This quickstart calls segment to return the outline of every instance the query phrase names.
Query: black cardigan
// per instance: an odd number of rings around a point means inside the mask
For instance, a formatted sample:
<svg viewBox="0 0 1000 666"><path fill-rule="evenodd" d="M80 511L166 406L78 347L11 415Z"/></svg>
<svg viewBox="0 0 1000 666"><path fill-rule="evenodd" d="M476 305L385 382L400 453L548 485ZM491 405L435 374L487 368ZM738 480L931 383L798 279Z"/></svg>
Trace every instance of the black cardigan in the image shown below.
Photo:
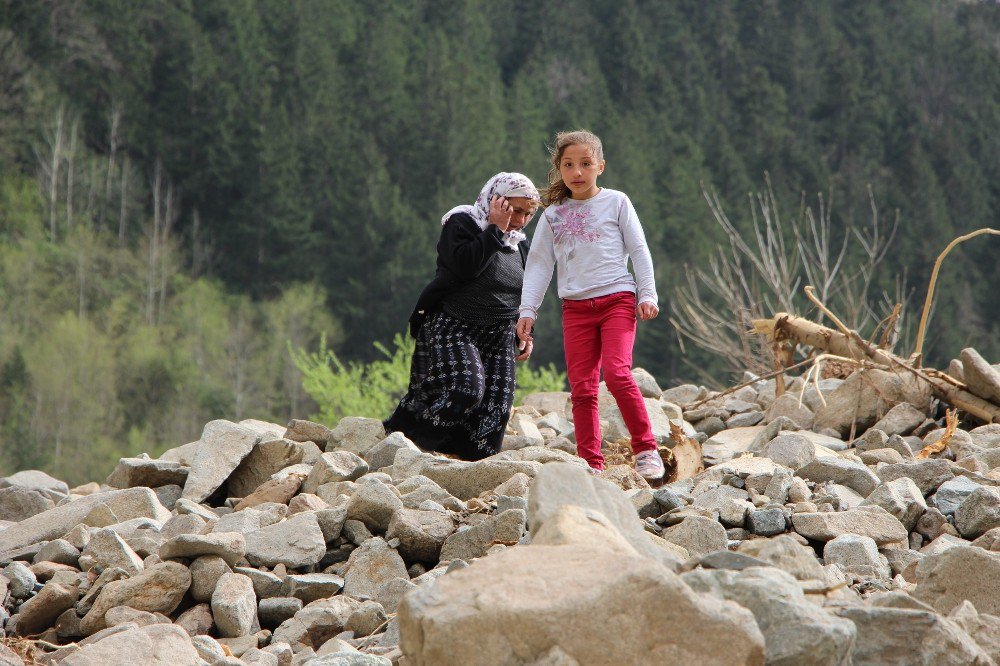
<svg viewBox="0 0 1000 666"><path fill-rule="evenodd" d="M437 270L434 278L423 290L409 319L410 335L415 338L427 315L438 310L443 299L450 293L467 282L479 276L493 257L505 246L502 240L503 232L496 225L489 225L485 231L481 230L473 218L465 213L455 213L443 226L437 249ZM521 255L522 267L526 263L530 242L526 239L518 244L517 248Z"/></svg>

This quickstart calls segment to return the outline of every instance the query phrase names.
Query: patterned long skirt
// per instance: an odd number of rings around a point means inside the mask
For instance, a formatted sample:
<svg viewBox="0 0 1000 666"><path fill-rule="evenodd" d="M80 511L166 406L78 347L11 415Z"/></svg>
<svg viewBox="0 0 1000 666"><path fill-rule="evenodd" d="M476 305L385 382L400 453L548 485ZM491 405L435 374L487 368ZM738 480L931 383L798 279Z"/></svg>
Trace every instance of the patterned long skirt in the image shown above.
<svg viewBox="0 0 1000 666"><path fill-rule="evenodd" d="M467 323L441 312L429 315L417 335L408 391L391 417L384 422L387 432L400 431L422 449L451 454L467 460L478 460L499 452L513 402L515 387L515 324L511 322L485 326Z"/></svg>

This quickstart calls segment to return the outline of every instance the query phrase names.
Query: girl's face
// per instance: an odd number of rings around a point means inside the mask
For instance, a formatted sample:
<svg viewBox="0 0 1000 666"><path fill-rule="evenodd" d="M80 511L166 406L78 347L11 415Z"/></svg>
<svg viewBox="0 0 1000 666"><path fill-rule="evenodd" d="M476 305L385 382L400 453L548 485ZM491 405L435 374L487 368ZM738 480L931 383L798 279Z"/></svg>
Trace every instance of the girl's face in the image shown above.
<svg viewBox="0 0 1000 666"><path fill-rule="evenodd" d="M586 145L578 144L571 144L564 149L559 163L559 171L562 179L571 191L571 198L580 200L591 198L599 192L596 182L598 176L603 173L605 166L604 160L595 159L592 149Z"/></svg>

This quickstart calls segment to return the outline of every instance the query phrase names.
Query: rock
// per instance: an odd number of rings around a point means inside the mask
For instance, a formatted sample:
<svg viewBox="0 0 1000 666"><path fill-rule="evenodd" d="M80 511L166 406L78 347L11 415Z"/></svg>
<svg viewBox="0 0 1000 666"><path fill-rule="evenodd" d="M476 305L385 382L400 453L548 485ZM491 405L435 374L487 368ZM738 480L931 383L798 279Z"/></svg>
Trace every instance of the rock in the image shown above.
<svg viewBox="0 0 1000 666"><path fill-rule="evenodd" d="M973 539L992 529L1000 526L1000 488L994 487L980 487L971 492L962 502L954 513L955 525L961 535L968 539Z"/></svg>
<svg viewBox="0 0 1000 666"><path fill-rule="evenodd" d="M256 569L251 567L235 567L232 571L248 576L251 580L254 586L255 592L258 598L265 598L279 596L283 583L283 579L272 573Z"/></svg>
<svg viewBox="0 0 1000 666"><path fill-rule="evenodd" d="M145 458L121 458L115 470L107 477L106 484L117 488L148 487L152 488L169 485L184 486L190 469L175 462Z"/></svg>
<svg viewBox="0 0 1000 666"><path fill-rule="evenodd" d="M972 492L981 487L980 484L964 476L959 476L945 482L940 485L931 499L931 504L945 515L953 515L960 505Z"/></svg>
<svg viewBox="0 0 1000 666"><path fill-rule="evenodd" d="M275 474L287 468L298 464L315 460L321 453L319 447L310 442L296 442L289 439L277 438L269 441L264 440L257 444L235 469L227 481L227 493L233 497L247 498L265 483ZM286 498L282 503L288 503Z"/></svg>
<svg viewBox="0 0 1000 666"><path fill-rule="evenodd" d="M415 666L442 663L480 664L529 663L544 657L555 645L580 664L661 663L732 663L763 664L763 640L750 613L734 604L695 594L672 573L642 557L626 556L608 549L575 546L531 546L508 549L439 578L434 585L416 589L405 597L398 614L403 655ZM594 623L593 618L607 617L607 608L615 608L614 621ZM575 573L583 569L591 573L584 580Z"/></svg>
<svg viewBox="0 0 1000 666"><path fill-rule="evenodd" d="M906 477L901 478L885 483L877 488L862 502L860 506L880 506L898 519L908 531L912 531L921 515L927 510L927 504L920 490L912 480Z"/></svg>
<svg viewBox="0 0 1000 666"><path fill-rule="evenodd" d="M300 643L309 648L317 649L327 641L343 631L350 616L363 602L347 596L339 595L328 599L322 599L306 605L291 618L282 623L272 634L272 642L286 642L292 645Z"/></svg>
<svg viewBox="0 0 1000 666"><path fill-rule="evenodd" d="M664 530L661 535L665 540L683 547L688 551L691 556L700 556L726 547L727 540L725 528L714 520L698 516L692 516L685 519L679 524Z"/></svg>
<svg viewBox="0 0 1000 666"><path fill-rule="evenodd" d="M549 516L533 537L531 543L537 545L567 545L576 544L589 547L598 546L633 556L638 553L624 538L604 514L577 506L566 504L556 508L555 512ZM686 551L683 559L687 559Z"/></svg>
<svg viewBox="0 0 1000 666"><path fill-rule="evenodd" d="M425 511L404 508L396 511L389 523L386 533L386 539L398 539L400 543L398 549L401 555L409 561L417 561L433 564L439 560L441 549L446 540L455 530L455 523L450 515L434 511Z"/></svg>
<svg viewBox="0 0 1000 666"><path fill-rule="evenodd" d="M219 419L205 425L181 498L197 502L203 502L224 483L242 461L261 440L261 436L258 432L232 422Z"/></svg>
<svg viewBox="0 0 1000 666"><path fill-rule="evenodd" d="M401 432L394 432L365 452L363 457L367 468L376 470L393 465L397 453L402 450L420 453L420 449ZM348 479L353 480L358 477Z"/></svg>
<svg viewBox="0 0 1000 666"><path fill-rule="evenodd" d="M124 541L114 530L105 528L94 533L80 557L80 564L82 569L88 571L96 567L99 573L105 569L117 567L122 569L128 575L136 575L144 569L142 560Z"/></svg>
<svg viewBox="0 0 1000 666"><path fill-rule="evenodd" d="M376 602L369 600L362 603L351 615L348 619L345 629L349 631L353 631L357 636L367 636L372 634L387 623L387 616L382 606Z"/></svg>
<svg viewBox="0 0 1000 666"><path fill-rule="evenodd" d="M975 640L978 645L992 658L995 663L1000 659L1000 617L984 613L980 614L970 602L964 601L953 609L949 615L949 619L953 621Z"/></svg>
<svg viewBox="0 0 1000 666"><path fill-rule="evenodd" d="M290 474L279 479L271 479L261 484L249 495L245 497L234 506L234 511L238 512L266 503L272 502L286 505L299 490L306 477L300 474Z"/></svg>
<svg viewBox="0 0 1000 666"><path fill-rule="evenodd" d="M940 613L948 613L965 600L970 601L980 613L1000 614L1000 553L991 552L972 546L955 546L942 552L925 557L916 568L917 583L915 596L931 605Z"/></svg>
<svg viewBox="0 0 1000 666"><path fill-rule="evenodd" d="M662 392L660 398L664 401L684 406L694 402L704 397L707 391L704 388L691 384L685 384L667 389Z"/></svg>
<svg viewBox="0 0 1000 666"><path fill-rule="evenodd" d="M175 562L165 562L150 567L140 574L131 578L109 582L102 590L94 602L93 606L81 621L81 630L88 635L105 627L105 613L112 607L124 605L139 610L169 614L176 608L191 583L191 576L187 568Z"/></svg>
<svg viewBox="0 0 1000 666"><path fill-rule="evenodd" d="M18 487L42 491L51 491L64 496L69 495L69 489L66 483L55 478L40 470L23 470L6 477L0 478L0 488Z"/></svg>
<svg viewBox="0 0 1000 666"><path fill-rule="evenodd" d="M79 569L79 563L80 551L69 542L63 539L57 539L48 542L40 549L33 559L33 563L37 564L41 562L50 562L72 566Z"/></svg>
<svg viewBox="0 0 1000 666"><path fill-rule="evenodd" d="M174 623L181 628L192 637L203 635L207 636L214 625L214 620L209 603L200 603L184 611Z"/></svg>
<svg viewBox="0 0 1000 666"><path fill-rule="evenodd" d="M438 459L427 460L420 473L434 481L452 495L462 500L467 500L492 490L518 473L523 473L533 478L542 466L535 462L526 462L510 460L506 461L489 458L473 462Z"/></svg>
<svg viewBox="0 0 1000 666"><path fill-rule="evenodd" d="M517 509L511 509L502 513L489 517L475 526L455 532L445 540L440 553L441 560L449 560L460 559L468 561L475 558L485 556L490 548L496 544L515 545L520 539L525 527L526 515L524 511Z"/></svg>
<svg viewBox="0 0 1000 666"><path fill-rule="evenodd" d="M287 620L293 617L303 606L303 602L301 599L292 597L273 597L260 600L257 611L260 624L264 627L271 629L275 628Z"/></svg>
<svg viewBox="0 0 1000 666"><path fill-rule="evenodd" d="M61 666L122 666L142 664L144 666L199 666L203 663L193 645L189 636L179 627L172 625L157 624L116 633L94 643L88 644L59 662Z"/></svg>
<svg viewBox="0 0 1000 666"><path fill-rule="evenodd" d="M105 620L109 627L113 627L128 623L132 623L139 627L149 626L155 624L172 624L168 617L159 614L155 614L130 608L126 606L121 606L110 609L105 615Z"/></svg>
<svg viewBox="0 0 1000 666"><path fill-rule="evenodd" d="M813 550L797 542L792 536L779 536L771 539L759 539L742 542L738 547L737 552L763 561L783 570L799 580L821 580L825 578L824 570L816 558Z"/></svg>
<svg viewBox="0 0 1000 666"><path fill-rule="evenodd" d="M683 574L682 578L693 590L737 603L751 611L765 639L767 664L821 665L848 663L856 632L853 623L830 614L807 600L795 578L778 569L767 567L752 567L739 572L698 570Z"/></svg>
<svg viewBox="0 0 1000 666"><path fill-rule="evenodd" d="M764 419L766 424L772 422L778 418L783 417L790 419L800 428L806 429L812 427L815 420L815 415L809 407L800 403L799 396L788 393L777 397L771 405L766 410Z"/></svg>
<svg viewBox="0 0 1000 666"><path fill-rule="evenodd" d="M248 577L237 573L227 573L219 579L211 599L211 606L214 622L221 636L228 637L246 636L260 629L257 620L257 602L252 583Z"/></svg>
<svg viewBox="0 0 1000 666"><path fill-rule="evenodd" d="M347 518L362 521L370 528L382 532L386 532L394 514L403 508L403 502L391 487L376 478L370 477L359 481L355 492L346 506Z"/></svg>
<svg viewBox="0 0 1000 666"><path fill-rule="evenodd" d="M347 572L344 577L344 594L359 599L375 599L382 585L395 578L408 578L405 564L399 554L382 539L375 537L367 540L349 556Z"/></svg>
<svg viewBox="0 0 1000 666"><path fill-rule="evenodd" d="M190 590L192 598L197 602L206 602L210 601L220 578L225 574L233 572L230 566L223 558L215 555L206 555L197 558L191 563L189 569L192 579Z"/></svg>
<svg viewBox="0 0 1000 666"><path fill-rule="evenodd" d="M310 574L299 574L286 576L282 586L282 595L296 598L305 603L310 603L321 598L332 597L343 589L345 581L340 575L321 573L312 573Z"/></svg>
<svg viewBox="0 0 1000 666"><path fill-rule="evenodd" d="M302 492L313 493L323 484L344 481L352 481L358 479L369 471L369 464L359 456L349 451L333 451L323 453L313 466L309 475L302 487Z"/></svg>
<svg viewBox="0 0 1000 666"><path fill-rule="evenodd" d="M170 519L170 513L160 503L150 488L133 488L129 489L104 492L81 497L28 518L0 532L0 562L4 561L6 552L61 537L84 520L95 507L104 505L119 522L135 518L151 518L162 523Z"/></svg>
<svg viewBox="0 0 1000 666"><path fill-rule="evenodd" d="M703 507L717 513L722 524L727 527L743 527L748 513L753 510L753 505L748 501L749 495L747 491L727 485L723 485L699 494L694 500L693 505ZM660 515L659 510L653 517Z"/></svg>
<svg viewBox="0 0 1000 666"><path fill-rule="evenodd" d="M254 566L262 566L273 567L280 563L289 567L298 568L317 564L326 552L326 544L314 513L303 512L277 523L265 527L246 536L246 558Z"/></svg>
<svg viewBox="0 0 1000 666"><path fill-rule="evenodd" d="M11 486L0 489L0 516L5 520L16 523L53 508L56 503L44 493L38 490L17 486Z"/></svg>
<svg viewBox="0 0 1000 666"><path fill-rule="evenodd" d="M924 496L931 494L943 483L953 478L954 474L948 461L941 459L927 459L888 465L877 466L876 473L883 482L893 481L900 478L907 477L913 480Z"/></svg>
<svg viewBox="0 0 1000 666"><path fill-rule="evenodd" d="M880 506L867 506L836 513L798 513L792 515L792 525L794 530L806 538L818 541L829 541L843 534L852 534L871 537L879 546L907 540L908 532L899 520Z"/></svg>
<svg viewBox="0 0 1000 666"><path fill-rule="evenodd" d="M766 444L760 451L758 455L769 459L778 464L796 471L816 461L816 450L813 442L800 433L786 433L779 435Z"/></svg>
<svg viewBox="0 0 1000 666"><path fill-rule="evenodd" d="M908 435L927 418L925 413L907 402L902 402L891 407L880 420L871 427L888 435Z"/></svg>
<svg viewBox="0 0 1000 666"><path fill-rule="evenodd" d="M989 664L988 657L971 638L954 623L931 612L905 608L848 606L837 609L837 614L852 621L857 629L857 636L851 656L854 664L860 665L870 664L908 666L915 663L930 666L946 665Z"/></svg>
<svg viewBox="0 0 1000 666"><path fill-rule="evenodd" d="M785 514L783 510L778 508L768 508L764 509L758 509L751 512L748 517L748 529L754 534L762 536L772 536L783 533L787 528L787 522Z"/></svg>
<svg viewBox="0 0 1000 666"><path fill-rule="evenodd" d="M333 433L327 426L305 420L293 419L289 421L283 436L286 439L297 442L314 442L322 448L330 441Z"/></svg>
<svg viewBox="0 0 1000 666"><path fill-rule="evenodd" d="M962 363L964 378L970 392L995 404L1000 404L1000 373L992 366L973 348L966 348L961 351L960 355Z"/></svg>
<svg viewBox="0 0 1000 666"><path fill-rule="evenodd" d="M361 417L344 417L331 432L325 451L344 450L361 455L384 439L387 435L381 421L377 419Z"/></svg>
<svg viewBox="0 0 1000 666"><path fill-rule="evenodd" d="M16 617L15 631L18 635L25 636L37 634L52 626L58 617L75 603L79 594L75 589L68 589L61 585L49 582L37 594L21 606Z"/></svg>
<svg viewBox="0 0 1000 666"><path fill-rule="evenodd" d="M704 461L707 466L715 465L732 459L750 450L751 445L759 433L764 430L764 426L751 426L724 430L712 435L702 445Z"/></svg>
<svg viewBox="0 0 1000 666"><path fill-rule="evenodd" d="M215 532L205 535L181 534L167 541L158 549L161 560L165 560L182 558L193 559L206 555L214 555L220 557L230 566L234 566L245 556L247 549L247 544L245 536L237 532Z"/></svg>
<svg viewBox="0 0 1000 666"><path fill-rule="evenodd" d="M228 658L222 647L216 640L206 635L196 635L191 637L191 641L201 659L213 666L218 662Z"/></svg>
<svg viewBox="0 0 1000 666"><path fill-rule="evenodd" d="M880 483L879 478L863 464L844 459L829 457L820 457L795 470L796 475L817 482L826 482L831 481L851 488L864 498L868 496ZM785 435L782 437L793 437L796 435Z"/></svg>
<svg viewBox="0 0 1000 666"><path fill-rule="evenodd" d="M829 428L846 435L854 425L865 430L875 424L880 414L886 413L890 406L909 401L916 409L923 411L928 410L930 401L930 389L914 377L905 373L873 369L853 373L831 392L826 395L826 405L819 408L813 428L817 430Z"/></svg>
<svg viewBox="0 0 1000 666"><path fill-rule="evenodd" d="M888 581L892 574L887 558L879 554L878 547L874 540L869 537L846 534L837 537L824 545L823 556L825 564L838 564L844 571L861 576L874 576Z"/></svg>

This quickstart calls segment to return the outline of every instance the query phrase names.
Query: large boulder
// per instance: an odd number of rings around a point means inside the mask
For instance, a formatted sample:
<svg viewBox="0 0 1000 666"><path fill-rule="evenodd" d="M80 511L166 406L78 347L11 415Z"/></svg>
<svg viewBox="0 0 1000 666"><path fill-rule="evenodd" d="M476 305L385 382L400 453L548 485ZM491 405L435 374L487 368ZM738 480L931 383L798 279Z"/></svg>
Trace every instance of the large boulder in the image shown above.
<svg viewBox="0 0 1000 666"><path fill-rule="evenodd" d="M201 503L220 487L260 441L262 436L259 432L232 422L220 419L212 421L205 425L183 491L182 498Z"/></svg>
<svg viewBox="0 0 1000 666"><path fill-rule="evenodd" d="M985 550L977 547L956 545L939 553L930 555L921 560L916 569L917 586L914 594L941 613L947 613L966 600L970 601L980 613L1000 615L1000 553Z"/></svg>
<svg viewBox="0 0 1000 666"><path fill-rule="evenodd" d="M508 549L441 577L432 584L409 592L398 612L402 652L413 666L447 663L468 665L508 663L554 663L607 665L629 663L728 664L764 664L764 640L750 612L734 604L692 592L676 575L646 558L626 555L602 547L533 545ZM565 656L561 662L540 661L557 648Z"/></svg>

